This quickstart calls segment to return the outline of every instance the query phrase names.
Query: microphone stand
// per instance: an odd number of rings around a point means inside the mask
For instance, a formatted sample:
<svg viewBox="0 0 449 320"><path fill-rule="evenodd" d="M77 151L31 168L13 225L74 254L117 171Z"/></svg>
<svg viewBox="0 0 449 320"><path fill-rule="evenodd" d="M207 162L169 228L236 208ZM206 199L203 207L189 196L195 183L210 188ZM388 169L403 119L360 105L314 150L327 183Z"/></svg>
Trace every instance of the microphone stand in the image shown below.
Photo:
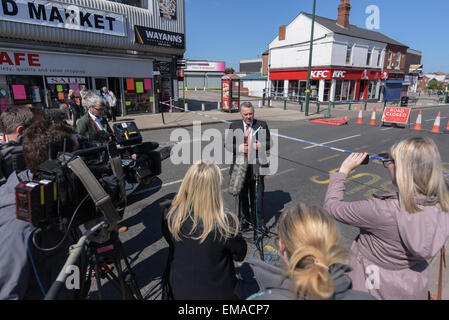
<svg viewBox="0 0 449 320"><path fill-rule="evenodd" d="M264 247L263 242L264 232L262 229L262 225L259 224L258 209L259 187L260 177L259 170L259 166L260 165L257 164L253 165L253 176L255 179L255 210L254 215L255 213L256 228L253 228L254 232L254 244L259 253L261 260L264 261Z"/></svg>

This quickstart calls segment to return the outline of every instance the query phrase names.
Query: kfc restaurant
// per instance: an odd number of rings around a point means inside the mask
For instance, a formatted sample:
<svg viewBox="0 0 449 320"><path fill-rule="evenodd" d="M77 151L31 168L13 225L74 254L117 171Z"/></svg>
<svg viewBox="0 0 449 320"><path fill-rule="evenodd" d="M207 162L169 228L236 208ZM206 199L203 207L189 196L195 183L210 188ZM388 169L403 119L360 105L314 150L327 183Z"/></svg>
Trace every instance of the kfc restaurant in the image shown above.
<svg viewBox="0 0 449 320"><path fill-rule="evenodd" d="M322 101L352 101L378 99L380 93L381 81L387 75L378 70L341 68L313 68L311 72L311 97ZM270 75L270 79L272 82L272 91L282 93L286 91L284 85L288 85L288 97L304 97L306 93L306 89L308 74L308 69L294 69L290 70L271 70Z"/></svg>

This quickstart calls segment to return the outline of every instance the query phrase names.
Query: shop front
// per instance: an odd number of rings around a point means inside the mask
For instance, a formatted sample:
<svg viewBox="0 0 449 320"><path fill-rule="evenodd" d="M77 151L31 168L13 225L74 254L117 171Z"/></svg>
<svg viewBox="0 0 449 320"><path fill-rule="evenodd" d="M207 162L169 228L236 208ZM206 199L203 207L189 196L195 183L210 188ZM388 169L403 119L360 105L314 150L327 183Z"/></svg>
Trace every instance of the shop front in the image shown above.
<svg viewBox="0 0 449 320"><path fill-rule="evenodd" d="M380 70L357 69L341 68L327 68L325 69L313 68L311 72L310 92L312 99L316 99L322 102L329 101L339 102L344 101L374 100L379 98L381 84L382 74ZM293 69L289 70L270 70L271 92L272 96L277 96L282 95L283 97L300 99L305 97L307 84L308 73L308 69Z"/></svg>
<svg viewBox="0 0 449 320"><path fill-rule="evenodd" d="M0 90L6 92L0 104L0 108L4 111L10 104L25 105L33 105L45 108L62 108L67 100L69 90L73 90L77 103L80 103L80 90L83 85L99 94L102 87L106 86L116 94L118 100L117 110L122 114L149 112L154 112L153 60L123 56L90 55L86 54L66 53L54 51L19 50L13 48L0 50Z"/></svg>

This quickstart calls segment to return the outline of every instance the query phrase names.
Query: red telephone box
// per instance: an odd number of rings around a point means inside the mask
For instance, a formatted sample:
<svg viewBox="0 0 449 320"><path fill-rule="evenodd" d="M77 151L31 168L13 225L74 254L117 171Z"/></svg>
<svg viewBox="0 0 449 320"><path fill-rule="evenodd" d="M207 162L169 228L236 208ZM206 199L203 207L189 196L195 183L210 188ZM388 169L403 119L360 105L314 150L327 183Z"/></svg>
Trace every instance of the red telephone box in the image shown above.
<svg viewBox="0 0 449 320"><path fill-rule="evenodd" d="M230 111L230 112L239 110L240 98L240 76L232 74L228 74L223 76L221 81L222 85L221 91L222 105L222 109L226 111Z"/></svg>

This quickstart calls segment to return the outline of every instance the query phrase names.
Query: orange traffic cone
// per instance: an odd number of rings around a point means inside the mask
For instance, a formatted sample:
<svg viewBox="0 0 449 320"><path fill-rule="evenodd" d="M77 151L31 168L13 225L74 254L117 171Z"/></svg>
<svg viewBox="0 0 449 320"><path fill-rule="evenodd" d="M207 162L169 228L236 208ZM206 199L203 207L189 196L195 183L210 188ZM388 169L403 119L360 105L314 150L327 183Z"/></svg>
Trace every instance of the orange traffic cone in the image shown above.
<svg viewBox="0 0 449 320"><path fill-rule="evenodd" d="M422 130L422 110L420 110L414 127L413 130Z"/></svg>
<svg viewBox="0 0 449 320"><path fill-rule="evenodd" d="M435 133L440 133L440 112L439 112L436 119L435 120L433 127L430 132Z"/></svg>
<svg viewBox="0 0 449 320"><path fill-rule="evenodd" d="M369 124L370 125L374 125L374 126L378 125L376 123L376 109L374 106L373 111Z"/></svg>
<svg viewBox="0 0 449 320"><path fill-rule="evenodd" d="M357 120L357 122L355 123L359 124L363 124L362 108L362 105L360 108L359 114Z"/></svg>

